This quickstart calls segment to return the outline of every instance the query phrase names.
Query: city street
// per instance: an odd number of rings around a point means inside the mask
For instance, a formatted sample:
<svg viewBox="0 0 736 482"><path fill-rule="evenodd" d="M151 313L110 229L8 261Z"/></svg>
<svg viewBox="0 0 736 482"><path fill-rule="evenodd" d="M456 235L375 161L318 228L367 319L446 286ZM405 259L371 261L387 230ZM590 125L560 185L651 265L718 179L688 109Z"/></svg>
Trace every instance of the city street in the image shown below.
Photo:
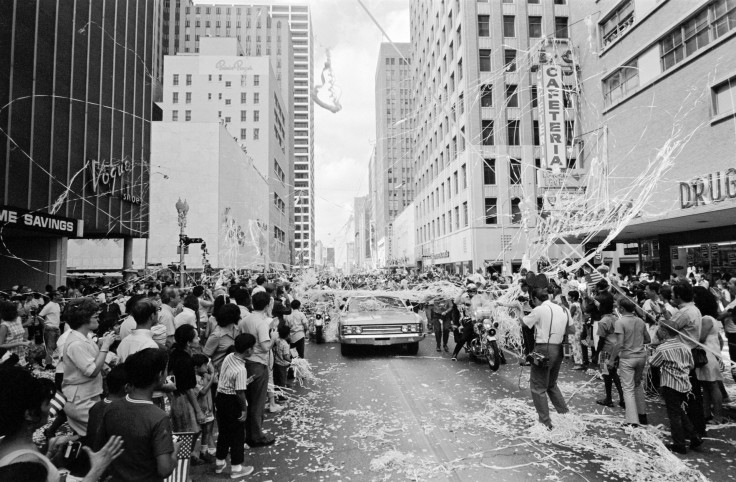
<svg viewBox="0 0 736 482"><path fill-rule="evenodd" d="M680 459L712 480L733 480L736 474L735 428L711 429L704 448L684 456L655 454L651 447L632 441L620 426L624 410L600 407L594 403L604 390L601 380L582 385L592 378L583 372L571 371L572 361L564 362L559 383L567 399L578 389L569 406L574 413L606 415L599 420L587 420L587 428L571 437L555 430L551 436L568 439L546 443L528 434L535 417L528 390L528 368L520 368L512 359L495 374L486 365L469 362L466 353L453 363L449 354L435 352L433 338L422 342L418 356L406 356L402 350L393 348L368 349L351 358L341 357L338 344L308 344L306 352L319 382L296 388L296 397L287 411L268 417L267 428L278 437L275 446L246 451L246 465L254 465L256 470L247 480L261 481L316 480L355 481L392 480L440 480L463 481L511 480L645 480L649 474L678 470ZM215 475L213 467L204 466L193 469L193 480L224 480L229 474ZM648 405L650 424L665 424L665 408L650 400ZM486 402L497 408L487 411ZM673 477L668 480L698 480Z"/></svg>

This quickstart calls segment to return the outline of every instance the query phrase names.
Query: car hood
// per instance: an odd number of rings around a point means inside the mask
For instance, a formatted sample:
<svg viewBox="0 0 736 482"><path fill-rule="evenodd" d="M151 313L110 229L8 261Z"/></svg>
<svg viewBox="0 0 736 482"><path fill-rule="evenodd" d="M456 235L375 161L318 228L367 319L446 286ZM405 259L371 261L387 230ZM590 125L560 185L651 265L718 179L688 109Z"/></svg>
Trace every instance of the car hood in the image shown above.
<svg viewBox="0 0 736 482"><path fill-rule="evenodd" d="M341 321L344 323L355 324L379 324L402 323L418 323L419 319L415 313L408 311L404 312L387 310L381 310L377 311L356 313L350 313L343 316Z"/></svg>

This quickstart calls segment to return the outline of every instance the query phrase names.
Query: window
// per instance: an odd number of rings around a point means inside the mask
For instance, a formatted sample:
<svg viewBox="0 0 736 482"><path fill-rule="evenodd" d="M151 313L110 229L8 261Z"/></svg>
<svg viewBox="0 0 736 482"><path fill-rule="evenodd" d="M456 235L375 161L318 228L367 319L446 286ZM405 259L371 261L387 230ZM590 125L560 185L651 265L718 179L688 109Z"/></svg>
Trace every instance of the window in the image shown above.
<svg viewBox="0 0 736 482"><path fill-rule="evenodd" d="M171 120L175 122L178 121L178 110L173 110L172 113L172 118Z"/></svg>
<svg viewBox="0 0 736 482"><path fill-rule="evenodd" d="M717 85L712 88L712 95L713 113L718 116L736 112L736 76L722 83Z"/></svg>
<svg viewBox="0 0 736 482"><path fill-rule="evenodd" d="M468 227L469 222L468 215L468 203L464 201L463 206L463 225L464 227Z"/></svg>
<svg viewBox="0 0 736 482"><path fill-rule="evenodd" d="M174 86L178 86L179 84L179 74L173 74L173 84Z"/></svg>
<svg viewBox="0 0 736 482"><path fill-rule="evenodd" d="M510 159L509 164L509 181L511 185L517 185L521 184L522 179L522 175L521 162L517 159Z"/></svg>
<svg viewBox="0 0 736 482"><path fill-rule="evenodd" d="M259 140L259 128L254 128L253 131L253 140Z"/></svg>
<svg viewBox="0 0 736 482"><path fill-rule="evenodd" d="M258 94L257 92L253 94L253 103L255 104L259 104L259 97L260 99L259 92Z"/></svg>
<svg viewBox="0 0 736 482"><path fill-rule="evenodd" d="M565 121L566 135L566 145L570 147L573 143L574 135L574 121Z"/></svg>
<svg viewBox="0 0 736 482"><path fill-rule="evenodd" d="M177 92L173 92L172 97L172 103L177 104L179 100L179 93Z"/></svg>
<svg viewBox="0 0 736 482"><path fill-rule="evenodd" d="M185 102L186 104L190 104L191 102L192 96L191 92L186 92L185 95Z"/></svg>
<svg viewBox="0 0 736 482"><path fill-rule="evenodd" d="M554 4L557 5L564 5L566 4L566 0L554 0Z"/></svg>
<svg viewBox="0 0 736 482"><path fill-rule="evenodd" d="M241 113L241 122L246 122L247 120L247 111L245 110L241 110L240 115Z"/></svg>
<svg viewBox="0 0 736 482"><path fill-rule="evenodd" d="M497 224L497 198L485 198L485 224L492 225Z"/></svg>
<svg viewBox="0 0 736 482"><path fill-rule="evenodd" d="M258 75L254 75L253 78L253 85L255 86L259 86L260 84L260 76Z"/></svg>
<svg viewBox="0 0 736 482"><path fill-rule="evenodd" d="M555 34L556 38L569 38L568 31L568 17L555 17Z"/></svg>
<svg viewBox="0 0 736 482"><path fill-rule="evenodd" d="M537 108L538 106L538 93L537 86L531 86L531 96L532 108Z"/></svg>
<svg viewBox="0 0 736 482"><path fill-rule="evenodd" d="M480 59L480 72L491 72L491 50L487 49L482 49L479 51Z"/></svg>
<svg viewBox="0 0 736 482"><path fill-rule="evenodd" d="M208 95L208 101L211 101L212 99L212 94L210 93L206 94Z"/></svg>
<svg viewBox="0 0 736 482"><path fill-rule="evenodd" d="M529 38L542 38L542 17L538 16L530 16L528 20L529 22Z"/></svg>
<svg viewBox="0 0 736 482"><path fill-rule="evenodd" d="M227 124L229 124L231 121L231 117L227 116L224 118L224 122Z"/></svg>
<svg viewBox="0 0 736 482"><path fill-rule="evenodd" d="M540 140L539 121L534 120L536 121L533 121L533 145L538 146L540 145Z"/></svg>
<svg viewBox="0 0 736 482"><path fill-rule="evenodd" d="M517 85L510 84L506 86L506 107L518 107L518 98Z"/></svg>
<svg viewBox="0 0 736 482"><path fill-rule="evenodd" d="M245 92L241 92L241 104L245 104L246 103L247 93Z"/></svg>
<svg viewBox="0 0 736 482"><path fill-rule="evenodd" d="M478 15L478 36L483 37L490 37L490 19L489 15Z"/></svg>
<svg viewBox="0 0 736 482"><path fill-rule="evenodd" d="M187 86L191 86L192 82L192 74L186 74L186 84Z"/></svg>
<svg viewBox="0 0 736 482"><path fill-rule="evenodd" d="M492 84L486 84L481 87L481 107L493 107L492 90Z"/></svg>
<svg viewBox="0 0 736 482"><path fill-rule="evenodd" d="M507 123L507 127L508 145L512 145L516 146L520 145L520 133L519 120L509 120Z"/></svg>
<svg viewBox="0 0 736 482"><path fill-rule="evenodd" d="M464 163L461 167L461 173L462 179L463 189L467 189L468 185L467 180L467 167Z"/></svg>
<svg viewBox="0 0 736 482"><path fill-rule="evenodd" d="M504 37L516 37L515 30L515 16L511 16L505 15L503 18L503 27Z"/></svg>
<svg viewBox="0 0 736 482"><path fill-rule="evenodd" d="M496 185L496 159L484 159L483 181L484 185Z"/></svg>
<svg viewBox="0 0 736 482"><path fill-rule="evenodd" d="M191 121L191 110L186 110L185 113L185 121Z"/></svg>
<svg viewBox="0 0 736 482"><path fill-rule="evenodd" d="M627 0L613 11L601 24L600 28L602 41L604 46L608 45L617 38L634 23L634 9L633 0Z"/></svg>
<svg viewBox="0 0 736 482"><path fill-rule="evenodd" d="M231 99L225 99L225 105L231 105Z"/></svg>
<svg viewBox="0 0 736 482"><path fill-rule="evenodd" d="M520 198L513 198L511 201L511 220L512 224L520 224L522 215L520 207Z"/></svg>
<svg viewBox="0 0 736 482"><path fill-rule="evenodd" d="M453 173L454 193L457 195L459 191L458 180L458 171L456 171Z"/></svg>
<svg viewBox="0 0 736 482"><path fill-rule="evenodd" d="M493 120L482 120L482 145L494 145L494 125Z"/></svg>
<svg viewBox="0 0 736 482"><path fill-rule="evenodd" d="M718 0L711 6L713 23L713 32L714 38L719 38L732 29L736 28L736 3L732 0Z"/></svg>
<svg viewBox="0 0 736 482"><path fill-rule="evenodd" d="M516 72L516 49L506 49L504 52L504 64L507 72Z"/></svg>
<svg viewBox="0 0 736 482"><path fill-rule="evenodd" d="M253 120L254 122L258 122L260 119L259 111L258 110L254 110L253 113Z"/></svg>
<svg viewBox="0 0 736 482"><path fill-rule="evenodd" d="M455 214L455 229L459 229L460 227L460 217L459 206L458 206L454 208Z"/></svg>
<svg viewBox="0 0 736 482"><path fill-rule="evenodd" d="M635 59L617 69L609 76L603 80L603 93L605 105L609 106L615 103L620 99L631 93L637 89L639 85L639 78L638 61Z"/></svg>
<svg viewBox="0 0 736 482"><path fill-rule="evenodd" d="M242 128L240 130L240 139L242 140L246 140L246 136L247 130L248 129Z"/></svg>
<svg viewBox="0 0 736 482"><path fill-rule="evenodd" d="M231 81L226 81L225 83L225 87L231 87L232 84Z"/></svg>

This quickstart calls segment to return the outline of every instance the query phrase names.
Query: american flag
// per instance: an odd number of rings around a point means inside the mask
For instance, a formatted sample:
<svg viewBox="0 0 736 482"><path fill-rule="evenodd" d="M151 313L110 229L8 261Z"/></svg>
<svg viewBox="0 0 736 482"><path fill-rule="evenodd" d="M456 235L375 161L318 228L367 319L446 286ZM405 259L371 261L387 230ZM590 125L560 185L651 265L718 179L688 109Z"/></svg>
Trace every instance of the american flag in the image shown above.
<svg viewBox="0 0 736 482"><path fill-rule="evenodd" d="M190 458L197 439L200 433L182 432L178 433L173 433L174 442L179 441L181 442L177 457L177 466L173 473L166 480L166 482L187 482L189 476Z"/></svg>
<svg viewBox="0 0 736 482"><path fill-rule="evenodd" d="M57 390L54 395L50 402L49 414L50 418L55 416L62 411L67 401L67 400L61 391Z"/></svg>

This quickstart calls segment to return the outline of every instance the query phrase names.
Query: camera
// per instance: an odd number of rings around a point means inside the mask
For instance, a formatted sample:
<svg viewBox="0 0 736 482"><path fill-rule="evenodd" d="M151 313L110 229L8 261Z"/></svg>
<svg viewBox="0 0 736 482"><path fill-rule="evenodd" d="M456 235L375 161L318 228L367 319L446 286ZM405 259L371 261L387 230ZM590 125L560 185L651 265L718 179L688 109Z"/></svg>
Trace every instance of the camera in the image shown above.
<svg viewBox="0 0 736 482"><path fill-rule="evenodd" d="M64 459L69 460L73 460L77 459L80 454L82 446L82 442L73 442L71 441L67 443L64 453Z"/></svg>
<svg viewBox="0 0 736 482"><path fill-rule="evenodd" d="M548 367L550 358L537 352L533 352L528 355L528 361L532 364L539 367L544 368Z"/></svg>

